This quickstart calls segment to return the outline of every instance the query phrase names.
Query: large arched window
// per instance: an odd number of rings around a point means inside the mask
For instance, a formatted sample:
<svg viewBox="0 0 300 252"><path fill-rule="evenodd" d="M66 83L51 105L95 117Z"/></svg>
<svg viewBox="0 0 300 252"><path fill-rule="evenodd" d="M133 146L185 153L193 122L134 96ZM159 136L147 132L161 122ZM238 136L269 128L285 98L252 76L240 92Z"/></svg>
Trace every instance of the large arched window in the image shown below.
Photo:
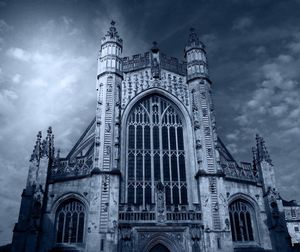
<svg viewBox="0 0 300 252"><path fill-rule="evenodd" d="M250 204L246 201L242 199L238 199L230 204L229 209L230 220L231 226L232 240L235 242L248 242L255 241L254 231L256 228L256 224L255 211L251 204Z"/></svg>
<svg viewBox="0 0 300 252"><path fill-rule="evenodd" d="M127 203L138 205L154 204L154 198L155 188L158 182L162 182L165 190L165 200L167 205L176 204L187 204L187 193L186 176L185 157L183 133L183 128L181 115L178 111L177 107L170 101L158 95L153 95L140 100L131 110L129 114L126 127L127 133L127 156L126 167L127 173L126 177L127 189Z"/></svg>
<svg viewBox="0 0 300 252"><path fill-rule="evenodd" d="M84 236L85 214L85 208L83 204L79 201L75 199L69 199L61 204L58 208L56 214L56 243L83 243Z"/></svg>

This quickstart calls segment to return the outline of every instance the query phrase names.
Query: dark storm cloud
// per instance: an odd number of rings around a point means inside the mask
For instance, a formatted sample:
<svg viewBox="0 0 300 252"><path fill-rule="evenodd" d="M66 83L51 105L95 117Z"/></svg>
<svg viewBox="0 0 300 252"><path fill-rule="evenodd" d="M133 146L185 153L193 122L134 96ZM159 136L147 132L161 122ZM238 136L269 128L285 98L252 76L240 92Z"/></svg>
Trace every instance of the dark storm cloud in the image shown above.
<svg viewBox="0 0 300 252"><path fill-rule="evenodd" d="M116 19L119 32L124 40L124 56L144 52L151 47L152 41L157 40L162 51L172 56L182 58L189 28L194 26L207 46L219 134L238 160L251 161L251 147L254 143L254 135L258 132L264 136L275 166L277 181L281 195L288 199L295 198L300 201L298 193L300 174L299 168L300 116L299 88L300 74L300 18L298 14L300 9L300 2L291 0L285 1L258 0L240 1L197 1L85 1L81 0L67 1L38 0L34 1L11 1L0 1L0 55L1 59L0 72L0 195L1 199L0 212L0 244L10 242L14 222L16 222L20 203L20 195L25 184L28 168L28 162L38 129L45 131L49 124L53 126L56 144L65 155L95 114L95 88L96 60L101 36L106 32L111 19Z"/></svg>

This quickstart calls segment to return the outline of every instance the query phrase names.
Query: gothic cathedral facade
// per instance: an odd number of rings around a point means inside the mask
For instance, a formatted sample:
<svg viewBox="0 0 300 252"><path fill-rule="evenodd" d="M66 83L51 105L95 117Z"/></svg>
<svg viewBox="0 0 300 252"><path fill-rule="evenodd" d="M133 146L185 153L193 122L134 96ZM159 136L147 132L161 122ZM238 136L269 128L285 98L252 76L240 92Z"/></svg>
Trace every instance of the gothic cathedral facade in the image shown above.
<svg viewBox="0 0 300 252"><path fill-rule="evenodd" d="M293 251L299 242L295 237L293 244L286 216L287 211L294 211L295 223L299 224L300 208L295 202L283 201L275 186L274 169L263 140L260 136L256 136L256 145L253 149L253 162L238 164L217 135L213 103L205 48L195 31L191 30L184 52L185 60L181 61L161 53L156 43L148 52L130 57L122 57L123 43L113 22L102 40L98 62L96 115L76 144L65 158L54 152L54 137L50 127L44 140L40 131L30 161L27 185L23 192L19 218L14 229L12 252L78 251L99 252L143 252L168 251L172 252L263 251Z"/></svg>

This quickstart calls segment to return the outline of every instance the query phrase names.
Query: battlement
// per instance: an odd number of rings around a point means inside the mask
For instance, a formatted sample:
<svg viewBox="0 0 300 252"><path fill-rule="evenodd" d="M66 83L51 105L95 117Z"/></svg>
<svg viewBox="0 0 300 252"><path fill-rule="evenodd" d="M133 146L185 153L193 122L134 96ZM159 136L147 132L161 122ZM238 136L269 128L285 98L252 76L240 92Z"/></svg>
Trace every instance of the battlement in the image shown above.
<svg viewBox="0 0 300 252"><path fill-rule="evenodd" d="M185 61L181 61L174 57L171 57L164 54L162 54L160 55L161 63L161 67L166 70L177 73L181 75L186 75L187 68L186 67L186 63Z"/></svg>
<svg viewBox="0 0 300 252"><path fill-rule="evenodd" d="M138 54L134 55L131 57L125 57L122 59L123 63L123 72L127 72L134 71L141 69L146 68L151 66L151 61L150 52L147 52L143 54Z"/></svg>
<svg viewBox="0 0 300 252"><path fill-rule="evenodd" d="M149 67L151 67L151 56L150 52L147 52L143 54L137 54L130 57L125 57L122 59L123 63L123 72L125 73L142 69ZM160 56L160 66L161 68L184 76L186 75L186 62L178 60L177 58L168 56L165 54L161 53Z"/></svg>

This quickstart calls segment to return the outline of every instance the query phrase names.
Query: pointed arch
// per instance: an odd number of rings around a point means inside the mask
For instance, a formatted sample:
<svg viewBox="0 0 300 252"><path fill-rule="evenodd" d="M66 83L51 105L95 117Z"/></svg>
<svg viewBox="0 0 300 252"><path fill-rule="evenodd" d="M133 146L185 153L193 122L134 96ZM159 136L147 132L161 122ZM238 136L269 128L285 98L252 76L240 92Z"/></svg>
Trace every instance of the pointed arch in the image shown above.
<svg viewBox="0 0 300 252"><path fill-rule="evenodd" d="M153 248L154 248L159 245L161 245L163 246L170 251L175 252L179 252L184 251L184 250L180 244L175 240L171 238L165 233L157 233L153 235L149 237L149 238L146 242L143 249L141 250L144 252L151 252Z"/></svg>
<svg viewBox="0 0 300 252"><path fill-rule="evenodd" d="M232 239L234 243L238 246L243 243L252 244L260 244L260 227L259 206L254 198L250 196L243 193L236 193L229 198L228 203L228 207L230 220Z"/></svg>
<svg viewBox="0 0 300 252"><path fill-rule="evenodd" d="M83 243L84 239L85 229L86 211L85 207L83 203L77 199L70 198L60 204L56 212L55 219L55 231L56 229L55 240L56 244L74 244Z"/></svg>
<svg viewBox="0 0 300 252"><path fill-rule="evenodd" d="M180 123L182 124L183 143L186 154L179 158L181 163L185 163L186 168L184 172L180 172L182 176L186 175L187 188L182 190L182 194L187 193L187 197L189 204L198 203L197 195L195 195L196 189L196 184L193 178L194 177L196 164L195 162L194 143L191 118L187 108L173 95L159 88L153 88L145 91L136 96L125 108L122 115L121 147L121 170L124 182L128 175L137 175L132 172L128 174L126 169L129 162L135 163L132 161L135 157L133 155L129 156L128 149L128 139L127 135L130 134L129 129L127 129L128 121L130 118L132 111L137 104L141 104L141 108L145 109L145 106L142 101L151 97L159 96L159 99L168 103L160 113L160 118L162 118L162 111L165 114L168 110L173 109L180 119ZM122 183L121 202L125 203L128 199L128 196L133 198L135 203L137 200L138 188L135 192L131 187L128 187L134 195L129 196L127 189L128 183ZM163 164L163 155L158 155L160 156L153 158L153 162ZM186 199L185 195L178 194L180 198ZM163 172L160 172L157 176L163 176ZM147 185L143 185L145 192L147 188ZM146 115L148 116L151 114L146 110ZM152 171L153 175L156 171ZM156 128L153 132L155 133ZM136 128L137 124L135 124Z"/></svg>

